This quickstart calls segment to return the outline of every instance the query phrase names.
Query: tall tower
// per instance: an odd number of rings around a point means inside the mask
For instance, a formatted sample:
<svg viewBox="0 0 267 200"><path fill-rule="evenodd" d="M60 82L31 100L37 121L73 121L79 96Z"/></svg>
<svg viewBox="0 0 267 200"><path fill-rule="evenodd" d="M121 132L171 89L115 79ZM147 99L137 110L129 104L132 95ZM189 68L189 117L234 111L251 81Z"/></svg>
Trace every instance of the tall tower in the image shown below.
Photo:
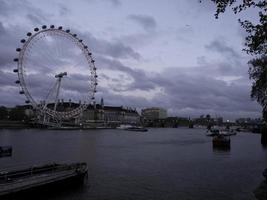
<svg viewBox="0 0 267 200"><path fill-rule="evenodd" d="M104 109L104 101L102 97L101 100L101 108Z"/></svg>
<svg viewBox="0 0 267 200"><path fill-rule="evenodd" d="M101 98L100 107L101 105L100 114L101 120L104 120L105 118L104 114L105 116L104 111L104 102L103 98Z"/></svg>

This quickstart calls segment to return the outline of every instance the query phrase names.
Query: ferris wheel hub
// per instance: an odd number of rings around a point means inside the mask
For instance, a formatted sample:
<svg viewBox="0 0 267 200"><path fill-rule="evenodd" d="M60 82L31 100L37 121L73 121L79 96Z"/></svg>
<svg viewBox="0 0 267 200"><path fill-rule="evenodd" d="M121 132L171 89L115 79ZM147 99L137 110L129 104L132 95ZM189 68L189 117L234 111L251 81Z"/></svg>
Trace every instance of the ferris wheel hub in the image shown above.
<svg viewBox="0 0 267 200"><path fill-rule="evenodd" d="M67 72L62 72L60 73L56 75L55 74L55 78L62 78L63 76L67 76Z"/></svg>

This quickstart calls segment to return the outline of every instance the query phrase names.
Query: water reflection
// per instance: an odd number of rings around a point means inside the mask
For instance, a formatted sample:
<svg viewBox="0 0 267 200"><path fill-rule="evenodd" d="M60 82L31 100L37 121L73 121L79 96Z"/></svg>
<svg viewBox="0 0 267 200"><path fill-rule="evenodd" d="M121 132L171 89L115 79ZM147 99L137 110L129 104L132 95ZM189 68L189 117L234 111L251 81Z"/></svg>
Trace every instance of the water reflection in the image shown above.
<svg viewBox="0 0 267 200"><path fill-rule="evenodd" d="M213 152L216 154L230 154L231 148L231 146L218 146L212 145Z"/></svg>
<svg viewBox="0 0 267 200"><path fill-rule="evenodd" d="M231 148L231 142L230 137L220 136L214 136L212 140L212 144L213 152L218 153L224 153L224 154L228 152L230 152Z"/></svg>

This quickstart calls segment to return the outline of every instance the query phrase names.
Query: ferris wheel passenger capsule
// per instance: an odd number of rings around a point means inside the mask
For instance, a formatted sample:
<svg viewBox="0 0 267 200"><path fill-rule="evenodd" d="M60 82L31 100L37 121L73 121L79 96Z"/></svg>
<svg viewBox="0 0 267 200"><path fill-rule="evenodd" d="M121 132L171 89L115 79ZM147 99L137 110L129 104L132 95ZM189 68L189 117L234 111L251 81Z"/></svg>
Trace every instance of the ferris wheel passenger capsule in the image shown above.
<svg viewBox="0 0 267 200"><path fill-rule="evenodd" d="M48 26L44 25L43 24L42 29L46 29L47 27Z"/></svg>
<svg viewBox="0 0 267 200"><path fill-rule="evenodd" d="M54 25L50 25L50 27L52 30L55 26Z"/></svg>
<svg viewBox="0 0 267 200"><path fill-rule="evenodd" d="M77 37L77 34L73 34L73 37Z"/></svg>
<svg viewBox="0 0 267 200"><path fill-rule="evenodd" d="M81 39L79 41L81 44L83 40Z"/></svg>
<svg viewBox="0 0 267 200"><path fill-rule="evenodd" d="M28 104L31 102L29 100L25 100L25 103Z"/></svg>
<svg viewBox="0 0 267 200"><path fill-rule="evenodd" d="M20 52L21 50L21 48L17 48L16 51Z"/></svg>
<svg viewBox="0 0 267 200"><path fill-rule="evenodd" d="M59 26L58 29L61 30L62 30L62 26Z"/></svg>
<svg viewBox="0 0 267 200"><path fill-rule="evenodd" d="M14 58L13 60L14 62L18 62L19 59L18 58Z"/></svg>
<svg viewBox="0 0 267 200"><path fill-rule="evenodd" d="M25 94L25 92L23 90L18 93L22 94Z"/></svg>
<svg viewBox="0 0 267 200"><path fill-rule="evenodd" d="M24 39L23 39L19 42L24 43L27 41Z"/></svg>
<svg viewBox="0 0 267 200"><path fill-rule="evenodd" d="M39 31L39 28L34 28L34 31L37 32Z"/></svg>
<svg viewBox="0 0 267 200"><path fill-rule="evenodd" d="M28 36L30 37L32 34L31 32L28 32L27 35Z"/></svg>
<svg viewBox="0 0 267 200"><path fill-rule="evenodd" d="M16 73L18 72L18 69L14 69L13 72Z"/></svg>
<svg viewBox="0 0 267 200"><path fill-rule="evenodd" d="M92 59L91 62L94 63L96 61Z"/></svg>
<svg viewBox="0 0 267 200"><path fill-rule="evenodd" d="M65 31L68 33L71 31L68 29Z"/></svg>
<svg viewBox="0 0 267 200"><path fill-rule="evenodd" d="M20 81L18 80L15 81L16 84L20 84Z"/></svg>
<svg viewBox="0 0 267 200"><path fill-rule="evenodd" d="M90 56L93 54L90 52L87 54Z"/></svg>

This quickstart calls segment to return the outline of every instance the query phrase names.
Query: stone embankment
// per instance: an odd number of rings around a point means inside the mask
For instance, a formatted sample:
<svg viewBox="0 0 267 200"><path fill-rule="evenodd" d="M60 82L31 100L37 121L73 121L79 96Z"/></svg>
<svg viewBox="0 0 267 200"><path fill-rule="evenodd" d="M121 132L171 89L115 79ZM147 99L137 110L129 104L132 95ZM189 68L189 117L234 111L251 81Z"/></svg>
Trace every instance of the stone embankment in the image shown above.
<svg viewBox="0 0 267 200"><path fill-rule="evenodd" d="M13 129L19 128L17 129L22 128L30 128L30 125L22 121L16 121L4 120L0 120L0 129L11 128L15 128Z"/></svg>

